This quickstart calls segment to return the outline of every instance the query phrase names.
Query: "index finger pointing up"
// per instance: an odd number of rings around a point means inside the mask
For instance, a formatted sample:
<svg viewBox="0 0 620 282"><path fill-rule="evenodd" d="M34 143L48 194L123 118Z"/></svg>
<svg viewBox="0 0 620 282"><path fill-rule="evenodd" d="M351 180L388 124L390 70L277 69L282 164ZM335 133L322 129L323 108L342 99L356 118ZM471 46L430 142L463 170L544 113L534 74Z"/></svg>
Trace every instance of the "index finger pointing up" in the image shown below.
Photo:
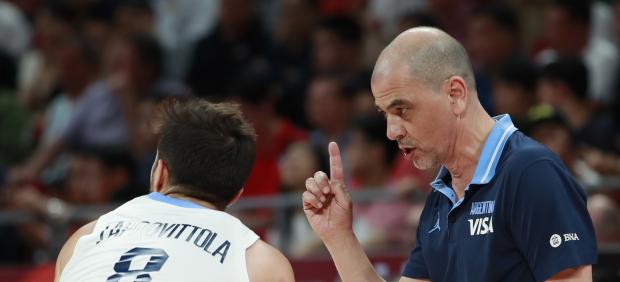
<svg viewBox="0 0 620 282"><path fill-rule="evenodd" d="M330 142L328 147L330 167L330 175L331 181L337 181L344 185L344 175L342 161L340 154L339 146L334 142Z"/></svg>

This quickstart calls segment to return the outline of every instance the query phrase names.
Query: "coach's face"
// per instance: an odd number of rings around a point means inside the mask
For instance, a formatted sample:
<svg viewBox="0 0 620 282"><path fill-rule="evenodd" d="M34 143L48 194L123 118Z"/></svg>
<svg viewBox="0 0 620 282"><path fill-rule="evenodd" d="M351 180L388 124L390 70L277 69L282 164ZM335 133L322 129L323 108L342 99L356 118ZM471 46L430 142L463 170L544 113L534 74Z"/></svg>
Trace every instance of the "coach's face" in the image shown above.
<svg viewBox="0 0 620 282"><path fill-rule="evenodd" d="M410 70L405 66L391 69L382 75L374 75L371 85L376 105L380 111L384 112L387 122L387 137L398 142L399 147L407 159L412 161L418 169L427 169L439 166L450 150L450 145L455 133L454 119L452 114L451 103L445 92L447 87L445 82L441 86L431 87L412 76Z"/></svg>

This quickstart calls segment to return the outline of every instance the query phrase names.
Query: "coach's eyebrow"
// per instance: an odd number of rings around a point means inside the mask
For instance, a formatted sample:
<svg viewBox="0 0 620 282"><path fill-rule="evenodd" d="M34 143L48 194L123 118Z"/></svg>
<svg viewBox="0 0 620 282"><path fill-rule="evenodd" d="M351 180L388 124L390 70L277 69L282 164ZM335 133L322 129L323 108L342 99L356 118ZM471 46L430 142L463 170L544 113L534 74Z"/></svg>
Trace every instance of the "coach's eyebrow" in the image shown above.
<svg viewBox="0 0 620 282"><path fill-rule="evenodd" d="M405 106L409 106L410 104L409 102L402 99L395 99L386 107L386 111L388 111L392 109L392 108Z"/></svg>

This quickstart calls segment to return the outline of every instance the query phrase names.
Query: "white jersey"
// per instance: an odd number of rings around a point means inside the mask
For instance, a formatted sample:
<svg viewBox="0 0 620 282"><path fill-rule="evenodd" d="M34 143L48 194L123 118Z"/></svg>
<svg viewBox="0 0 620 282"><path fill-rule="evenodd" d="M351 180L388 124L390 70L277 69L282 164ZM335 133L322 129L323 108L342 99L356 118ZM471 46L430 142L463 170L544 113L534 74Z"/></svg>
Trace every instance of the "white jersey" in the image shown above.
<svg viewBox="0 0 620 282"><path fill-rule="evenodd" d="M77 242L73 254L61 274L60 281L67 282L110 281L108 282L142 281L249 281L245 257L246 249L258 240L258 236L236 218L224 212L208 209L188 201L168 197L158 193L151 194L133 199L111 212L100 217L95 226L93 233L81 237Z"/></svg>

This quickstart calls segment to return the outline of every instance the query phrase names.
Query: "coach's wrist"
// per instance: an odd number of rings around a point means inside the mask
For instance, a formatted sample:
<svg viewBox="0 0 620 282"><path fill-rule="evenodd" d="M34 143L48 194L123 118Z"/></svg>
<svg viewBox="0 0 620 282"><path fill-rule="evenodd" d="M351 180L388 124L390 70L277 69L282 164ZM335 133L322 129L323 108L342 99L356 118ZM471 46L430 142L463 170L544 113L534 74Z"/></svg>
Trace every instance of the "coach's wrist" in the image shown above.
<svg viewBox="0 0 620 282"><path fill-rule="evenodd" d="M353 232L352 230L347 230L341 232L330 234L330 236L326 236L325 238L322 238L325 245L329 248L335 246L335 247L339 246L343 246L344 243L349 242L358 242L358 240L356 236Z"/></svg>

